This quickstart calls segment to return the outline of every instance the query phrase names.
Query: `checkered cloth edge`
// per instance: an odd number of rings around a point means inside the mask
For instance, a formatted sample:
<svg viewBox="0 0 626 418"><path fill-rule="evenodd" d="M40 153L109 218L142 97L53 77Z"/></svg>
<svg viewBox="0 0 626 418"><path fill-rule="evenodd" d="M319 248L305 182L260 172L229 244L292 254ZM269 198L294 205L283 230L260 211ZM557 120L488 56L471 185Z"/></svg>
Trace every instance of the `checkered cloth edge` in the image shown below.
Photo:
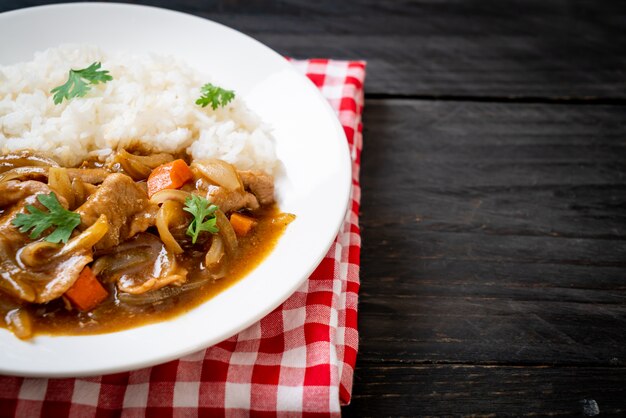
<svg viewBox="0 0 626 418"><path fill-rule="evenodd" d="M352 159L352 186L351 204L340 232L322 262L305 283L283 304L257 323L235 336L203 351L160 365L140 370L97 377L69 379L40 379L0 376L0 417L137 417L142 416L179 417L259 416L263 417L340 416L340 404L349 404L358 344L357 319L357 303L359 284L360 235L358 221L360 195L359 174L362 133L363 85L365 74L365 63L361 61L343 61L323 59L305 60L290 60L294 67L309 77L336 111L345 131Z"/></svg>

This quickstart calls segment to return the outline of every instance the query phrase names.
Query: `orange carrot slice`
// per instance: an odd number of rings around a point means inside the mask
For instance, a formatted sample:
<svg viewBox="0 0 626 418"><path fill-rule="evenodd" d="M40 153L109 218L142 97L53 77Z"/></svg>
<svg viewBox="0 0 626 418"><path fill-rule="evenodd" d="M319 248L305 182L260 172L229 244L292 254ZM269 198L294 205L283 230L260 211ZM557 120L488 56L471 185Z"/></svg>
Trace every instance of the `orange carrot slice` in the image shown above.
<svg viewBox="0 0 626 418"><path fill-rule="evenodd" d="M177 189L183 186L189 180L193 179L193 173L184 160L180 159L159 166L154 169L147 180L148 192L149 197L150 197L157 192L166 189Z"/></svg>
<svg viewBox="0 0 626 418"><path fill-rule="evenodd" d="M237 213L233 213L230 217L230 222L236 234L240 237L244 236L255 226L256 222L255 220L247 216Z"/></svg>
<svg viewBox="0 0 626 418"><path fill-rule="evenodd" d="M86 266L82 271L76 281L71 288L66 291L64 295L78 309L82 311L89 311L96 307L100 303L108 297L108 292L100 283L89 267Z"/></svg>

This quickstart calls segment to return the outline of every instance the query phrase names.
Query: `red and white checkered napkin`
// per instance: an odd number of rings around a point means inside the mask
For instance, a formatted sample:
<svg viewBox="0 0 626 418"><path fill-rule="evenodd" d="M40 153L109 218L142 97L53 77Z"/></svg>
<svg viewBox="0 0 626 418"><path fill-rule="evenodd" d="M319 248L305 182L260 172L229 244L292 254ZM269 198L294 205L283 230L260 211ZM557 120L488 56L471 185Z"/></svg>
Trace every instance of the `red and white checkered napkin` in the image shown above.
<svg viewBox="0 0 626 418"><path fill-rule="evenodd" d="M91 378L61 379L37 379L0 376L0 417L136 417L140 416L177 417L259 416L278 417L305 416L335 416L340 414L340 405L349 403L358 342L357 317L360 241L358 214L360 197L359 172L362 135L363 84L366 63L317 59L290 62L314 82L336 111L346 133L352 158L352 187L351 205L341 230L325 258L304 285L283 304L259 322L237 335L208 349L168 363L141 370Z"/></svg>

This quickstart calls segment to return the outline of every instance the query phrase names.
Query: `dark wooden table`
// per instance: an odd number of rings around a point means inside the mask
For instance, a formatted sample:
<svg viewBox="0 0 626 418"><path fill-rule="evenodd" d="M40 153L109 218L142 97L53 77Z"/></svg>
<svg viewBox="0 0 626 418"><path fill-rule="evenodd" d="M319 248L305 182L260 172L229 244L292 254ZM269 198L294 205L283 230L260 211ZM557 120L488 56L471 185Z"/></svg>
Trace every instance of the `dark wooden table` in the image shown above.
<svg viewBox="0 0 626 418"><path fill-rule="evenodd" d="M343 410L345 416L488 415L616 415L626 415L626 1L573 1L551 0L507 1L438 1L182 0L174 1L134 1L180 10L224 23L254 37L283 54L298 57L358 58L368 60L362 176L362 286L359 323L361 339L352 404ZM2 0L1 11L49 2Z"/></svg>

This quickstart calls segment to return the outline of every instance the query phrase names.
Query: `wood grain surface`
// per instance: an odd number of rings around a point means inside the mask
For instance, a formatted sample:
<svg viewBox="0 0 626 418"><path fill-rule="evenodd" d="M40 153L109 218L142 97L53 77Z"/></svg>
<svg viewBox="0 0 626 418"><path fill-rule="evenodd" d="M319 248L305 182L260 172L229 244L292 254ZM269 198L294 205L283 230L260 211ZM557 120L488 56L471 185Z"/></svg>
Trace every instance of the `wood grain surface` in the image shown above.
<svg viewBox="0 0 626 418"><path fill-rule="evenodd" d="M572 368L558 368L543 366L524 367L508 366L444 365L402 365L398 366L373 366L363 370L357 376L357 382L368 380L367 392L357 391L354 395L354 405L368 405L357 412L355 408L343 416L404 416L408 417L423 416L555 416L594 416L598 411L601 416L625 416L624 406L626 373L625 369L580 367Z"/></svg>
<svg viewBox="0 0 626 418"><path fill-rule="evenodd" d="M626 166L623 162L626 149L624 110L622 106L523 104L408 100L371 100L366 103L365 136L362 171L363 199L361 221L363 237L360 319L361 346L351 416L473 414L579 414L584 399L595 400L603 414L626 412L626 304L625 260L626 250Z"/></svg>
<svg viewBox="0 0 626 418"><path fill-rule="evenodd" d="M626 1L570 0L448 0L442 1L380 0L281 0L152 0L126 2L164 7L203 16L247 33L281 53L299 58L324 57L347 59L367 59L369 65L366 86L368 94L439 97L522 98L564 100L569 98L613 100L626 98ZM35 5L63 2L40 0L2 0L0 11Z"/></svg>
<svg viewBox="0 0 626 418"><path fill-rule="evenodd" d="M368 60L362 170L362 289L359 309L360 345L352 404L342 409L345 417L414 416L625 416L626 406L626 2L566 0L454 0L340 1L271 0L151 1L138 2L174 9L215 20L251 35L281 53L298 58L325 57ZM51 1L7 0L0 2L0 12Z"/></svg>

